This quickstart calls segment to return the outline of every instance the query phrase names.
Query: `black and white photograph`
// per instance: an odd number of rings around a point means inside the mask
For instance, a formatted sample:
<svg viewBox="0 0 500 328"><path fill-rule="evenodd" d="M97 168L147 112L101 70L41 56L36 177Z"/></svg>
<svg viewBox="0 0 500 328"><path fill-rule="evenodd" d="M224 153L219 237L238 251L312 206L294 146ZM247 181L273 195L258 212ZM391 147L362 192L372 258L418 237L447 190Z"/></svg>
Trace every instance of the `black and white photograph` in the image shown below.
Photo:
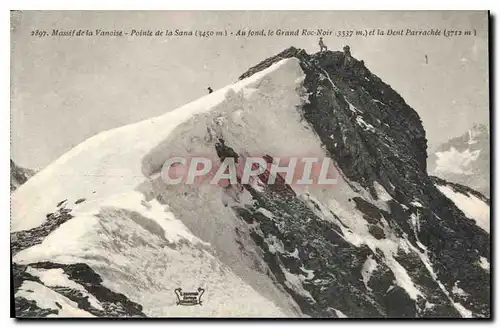
<svg viewBox="0 0 500 328"><path fill-rule="evenodd" d="M10 187L11 317L19 319L66 318L206 318L375 319L492 319L490 214L491 194L490 14L487 10L445 11L418 11L262 10L258 11L132 10L10 10Z"/></svg>

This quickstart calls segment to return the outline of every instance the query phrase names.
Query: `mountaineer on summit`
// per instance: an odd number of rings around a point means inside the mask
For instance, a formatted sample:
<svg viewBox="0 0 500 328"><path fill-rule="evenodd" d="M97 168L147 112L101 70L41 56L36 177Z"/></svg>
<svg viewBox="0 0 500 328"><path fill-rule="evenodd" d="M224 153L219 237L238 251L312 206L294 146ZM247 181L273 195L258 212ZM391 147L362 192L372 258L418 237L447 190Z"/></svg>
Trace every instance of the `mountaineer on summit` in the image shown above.
<svg viewBox="0 0 500 328"><path fill-rule="evenodd" d="M327 51L327 47L324 43L322 37L320 37L319 40L318 45L319 43L320 48L320 52L323 52L323 48L326 52Z"/></svg>
<svg viewBox="0 0 500 328"><path fill-rule="evenodd" d="M350 63L352 59L351 53L350 51L350 47L347 45L343 47L344 55L344 65L346 65Z"/></svg>
<svg viewBox="0 0 500 328"><path fill-rule="evenodd" d="M210 87L207 88L207 89L209 93L209 94L213 92L213 89Z"/></svg>

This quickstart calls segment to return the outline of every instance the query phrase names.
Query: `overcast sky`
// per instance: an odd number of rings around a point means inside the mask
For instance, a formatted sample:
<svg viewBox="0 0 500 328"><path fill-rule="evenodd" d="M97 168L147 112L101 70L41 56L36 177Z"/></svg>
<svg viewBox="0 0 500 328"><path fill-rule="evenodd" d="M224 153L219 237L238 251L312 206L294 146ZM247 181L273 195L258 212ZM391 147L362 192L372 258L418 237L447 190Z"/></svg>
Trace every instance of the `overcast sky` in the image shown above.
<svg viewBox="0 0 500 328"><path fill-rule="evenodd" d="M465 131L474 123L488 123L488 73L487 12L306 12L300 11L278 12L147 12L36 11L17 14L12 17L11 100L12 158L21 166L41 169L87 138L101 131L162 114L206 94L207 85L216 89L233 82L248 68L290 46L303 48L310 53L318 51L317 37L227 37L199 38L195 37L145 38L134 37L98 38L40 38L29 36L33 29L153 29L209 30L218 29L311 29L412 28L416 29L433 28L476 29L477 36L447 38L443 37L354 37L347 39L323 37L330 50L341 50L346 43L350 45L353 56L364 61L368 68L396 90L421 115L431 148Z"/></svg>

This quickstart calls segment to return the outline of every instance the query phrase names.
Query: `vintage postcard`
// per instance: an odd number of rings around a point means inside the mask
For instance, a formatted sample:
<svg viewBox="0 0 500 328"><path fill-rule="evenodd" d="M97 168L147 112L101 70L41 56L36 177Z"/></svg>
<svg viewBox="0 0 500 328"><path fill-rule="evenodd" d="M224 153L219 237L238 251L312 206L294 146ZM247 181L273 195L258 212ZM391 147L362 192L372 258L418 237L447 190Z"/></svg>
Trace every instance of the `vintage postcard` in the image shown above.
<svg viewBox="0 0 500 328"><path fill-rule="evenodd" d="M489 11L15 11L11 11L11 224L12 318L92 317L118 318L351 318L491 318Z"/></svg>

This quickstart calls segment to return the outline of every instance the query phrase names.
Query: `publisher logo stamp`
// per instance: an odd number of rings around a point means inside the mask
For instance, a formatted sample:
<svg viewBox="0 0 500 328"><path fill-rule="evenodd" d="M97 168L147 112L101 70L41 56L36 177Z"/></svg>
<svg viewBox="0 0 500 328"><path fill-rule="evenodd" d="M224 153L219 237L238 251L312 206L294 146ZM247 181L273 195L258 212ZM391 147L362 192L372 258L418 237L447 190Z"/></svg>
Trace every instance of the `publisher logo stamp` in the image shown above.
<svg viewBox="0 0 500 328"><path fill-rule="evenodd" d="M202 301L201 298L205 291L202 287L198 288L196 292L184 292L183 293L182 288L176 288L174 291L178 300L176 304L185 306L202 305Z"/></svg>

